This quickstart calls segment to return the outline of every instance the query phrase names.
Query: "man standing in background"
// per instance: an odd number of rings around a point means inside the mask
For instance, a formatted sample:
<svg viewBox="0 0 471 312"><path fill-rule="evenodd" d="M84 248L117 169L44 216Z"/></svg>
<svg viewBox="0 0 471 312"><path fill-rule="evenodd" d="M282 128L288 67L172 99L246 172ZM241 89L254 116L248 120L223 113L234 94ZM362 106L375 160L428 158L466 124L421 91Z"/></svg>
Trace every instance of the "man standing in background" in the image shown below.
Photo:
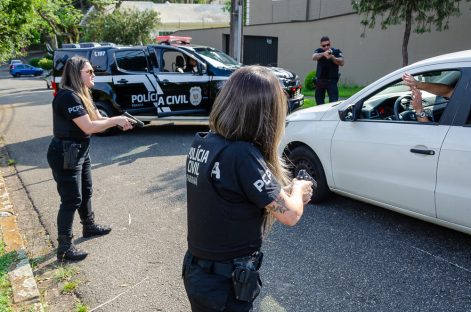
<svg viewBox="0 0 471 312"><path fill-rule="evenodd" d="M323 36L320 41L321 47L316 49L312 57L313 61L317 61L316 78L314 83L315 87L315 97L317 105L325 103L325 92L327 91L329 102L333 102L338 101L338 88L337 84L339 79L339 66L344 66L344 59L341 50L331 47L331 43L329 37Z"/></svg>

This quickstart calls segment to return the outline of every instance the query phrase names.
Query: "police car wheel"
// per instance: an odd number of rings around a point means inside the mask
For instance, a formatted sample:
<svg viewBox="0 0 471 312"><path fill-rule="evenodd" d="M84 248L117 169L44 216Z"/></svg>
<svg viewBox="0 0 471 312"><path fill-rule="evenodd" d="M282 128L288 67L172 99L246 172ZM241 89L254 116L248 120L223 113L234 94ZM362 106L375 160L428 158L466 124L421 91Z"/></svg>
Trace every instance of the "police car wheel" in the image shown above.
<svg viewBox="0 0 471 312"><path fill-rule="evenodd" d="M318 203L324 201L331 193L328 187L326 179L324 170L320 161L316 154L312 150L306 146L296 146L291 152L288 157L289 161L293 165L291 169L293 176L296 176L298 172L302 169L306 170L317 182L317 187L313 191L313 195L311 199L311 203Z"/></svg>

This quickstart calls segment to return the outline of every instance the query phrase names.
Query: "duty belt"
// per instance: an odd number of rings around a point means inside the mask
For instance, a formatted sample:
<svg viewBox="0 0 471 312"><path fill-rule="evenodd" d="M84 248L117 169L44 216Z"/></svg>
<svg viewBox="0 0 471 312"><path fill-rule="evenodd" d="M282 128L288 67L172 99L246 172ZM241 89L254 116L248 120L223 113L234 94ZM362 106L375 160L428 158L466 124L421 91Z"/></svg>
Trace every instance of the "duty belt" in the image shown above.
<svg viewBox="0 0 471 312"><path fill-rule="evenodd" d="M223 261L216 261L204 259L199 258L192 255L192 263L196 264L202 268L206 272L210 274L215 274L230 278L232 277L232 272L234 271L235 265L239 265L240 263L252 261L253 262L254 270L258 270L260 268L263 256L263 252L258 251L249 256L236 258L231 260Z"/></svg>

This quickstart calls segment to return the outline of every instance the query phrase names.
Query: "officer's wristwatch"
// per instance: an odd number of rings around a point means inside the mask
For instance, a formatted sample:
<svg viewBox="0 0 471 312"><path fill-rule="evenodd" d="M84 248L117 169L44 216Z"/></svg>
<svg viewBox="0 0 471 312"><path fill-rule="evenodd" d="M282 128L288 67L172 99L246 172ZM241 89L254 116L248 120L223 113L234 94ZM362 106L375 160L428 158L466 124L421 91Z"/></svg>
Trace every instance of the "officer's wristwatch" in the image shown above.
<svg viewBox="0 0 471 312"><path fill-rule="evenodd" d="M422 112L416 112L416 116L417 118L421 118L428 117L427 113L424 111L420 111Z"/></svg>

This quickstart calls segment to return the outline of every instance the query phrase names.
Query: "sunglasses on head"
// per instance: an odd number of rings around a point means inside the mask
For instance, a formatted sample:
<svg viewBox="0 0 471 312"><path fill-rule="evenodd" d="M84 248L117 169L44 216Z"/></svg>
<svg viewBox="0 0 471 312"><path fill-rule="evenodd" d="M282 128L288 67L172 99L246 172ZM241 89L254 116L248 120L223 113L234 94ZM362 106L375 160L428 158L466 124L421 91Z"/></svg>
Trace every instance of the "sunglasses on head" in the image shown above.
<svg viewBox="0 0 471 312"><path fill-rule="evenodd" d="M326 44L322 44L321 47L325 48L323 47L329 47L330 45L330 43Z"/></svg>
<svg viewBox="0 0 471 312"><path fill-rule="evenodd" d="M81 70L84 72L88 73L89 75L93 75L94 74L94 70L92 69L88 69L90 70Z"/></svg>

